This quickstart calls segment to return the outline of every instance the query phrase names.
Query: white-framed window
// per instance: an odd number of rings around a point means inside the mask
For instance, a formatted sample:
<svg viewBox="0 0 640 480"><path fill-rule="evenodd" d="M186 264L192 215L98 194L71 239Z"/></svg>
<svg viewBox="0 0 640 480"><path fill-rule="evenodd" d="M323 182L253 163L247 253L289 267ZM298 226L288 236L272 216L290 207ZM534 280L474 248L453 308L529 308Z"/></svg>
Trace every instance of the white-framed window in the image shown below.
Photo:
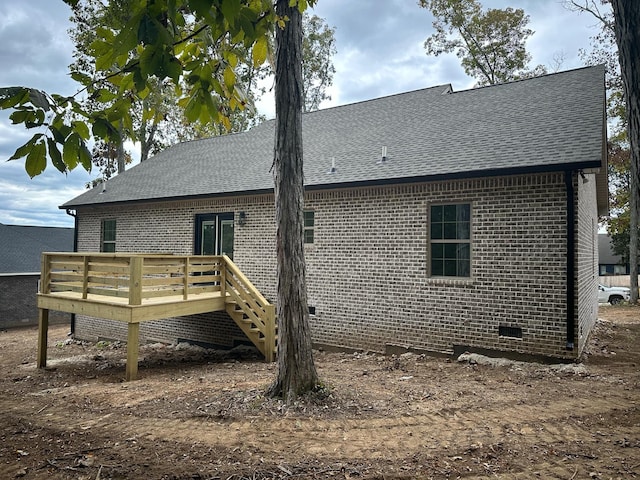
<svg viewBox="0 0 640 480"><path fill-rule="evenodd" d="M104 219L102 222L101 249L102 252L116 252L116 219Z"/></svg>
<svg viewBox="0 0 640 480"><path fill-rule="evenodd" d="M313 244L314 242L315 217L314 211L308 210L303 211L304 221L304 244Z"/></svg>
<svg viewBox="0 0 640 480"><path fill-rule="evenodd" d="M471 205L467 202L457 204L436 204L430 205L429 226L429 272L432 277L470 277L471 273Z"/></svg>

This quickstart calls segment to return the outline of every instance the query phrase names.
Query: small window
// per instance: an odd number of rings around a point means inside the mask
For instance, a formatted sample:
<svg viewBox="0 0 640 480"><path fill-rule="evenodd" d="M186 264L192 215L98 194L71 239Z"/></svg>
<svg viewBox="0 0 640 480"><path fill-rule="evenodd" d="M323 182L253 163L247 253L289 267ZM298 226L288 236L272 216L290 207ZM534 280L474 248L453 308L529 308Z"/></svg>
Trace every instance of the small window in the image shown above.
<svg viewBox="0 0 640 480"><path fill-rule="evenodd" d="M304 211L304 244L310 244L314 243L314 225L315 227L314 211Z"/></svg>
<svg viewBox="0 0 640 480"><path fill-rule="evenodd" d="M471 241L470 217L471 213L470 204L454 204L452 205L431 205L430 210L430 268L431 276L442 277L470 277Z"/></svg>
<svg viewBox="0 0 640 480"><path fill-rule="evenodd" d="M103 220L102 225L102 239L101 252L116 252L116 219L109 219L107 220Z"/></svg>

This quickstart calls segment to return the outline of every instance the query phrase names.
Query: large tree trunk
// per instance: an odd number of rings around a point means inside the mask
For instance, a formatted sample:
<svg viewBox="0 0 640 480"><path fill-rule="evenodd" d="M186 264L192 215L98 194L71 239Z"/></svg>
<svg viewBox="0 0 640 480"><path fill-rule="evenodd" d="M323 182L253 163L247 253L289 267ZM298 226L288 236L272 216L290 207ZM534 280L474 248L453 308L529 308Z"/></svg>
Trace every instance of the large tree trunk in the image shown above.
<svg viewBox="0 0 640 480"><path fill-rule="evenodd" d="M628 121L628 135L630 146L631 161L630 176L630 259L631 303L636 303L638 299L638 217L640 213L640 2L636 0L611 0L614 17L614 22L616 41L618 46L619 60L625 93Z"/></svg>
<svg viewBox="0 0 640 480"><path fill-rule="evenodd" d="M282 397L289 403L298 395L312 390L319 384L313 358L308 314L303 237L303 208L304 200L303 177L302 114L302 37L301 14L297 7L289 7L289 0L277 0L276 11L279 16L289 18L283 29L276 27L276 83L275 90L276 112L276 132L274 158L277 266L278 367L275 381L269 390L270 395Z"/></svg>

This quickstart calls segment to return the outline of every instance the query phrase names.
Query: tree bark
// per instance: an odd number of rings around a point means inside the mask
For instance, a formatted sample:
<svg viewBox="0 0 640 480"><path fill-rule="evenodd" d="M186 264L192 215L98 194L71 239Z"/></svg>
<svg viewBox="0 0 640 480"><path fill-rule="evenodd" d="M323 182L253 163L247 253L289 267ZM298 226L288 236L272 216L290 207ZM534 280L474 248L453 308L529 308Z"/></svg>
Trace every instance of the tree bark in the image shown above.
<svg viewBox="0 0 640 480"><path fill-rule="evenodd" d="M269 395L282 397L288 404L299 395L314 389L319 382L313 358L310 330L305 276L306 272L303 239L303 208L304 202L302 128L302 33L301 14L297 7L289 7L289 0L277 0L276 12L281 18L288 17L284 28L276 28L276 70L275 74L276 130L274 162L277 267L277 289L278 353L276 379L269 389Z"/></svg>
<svg viewBox="0 0 640 480"><path fill-rule="evenodd" d="M611 0L614 17L614 22L616 41L618 46L619 60L625 94L628 120L628 135L630 146L631 161L630 176L630 242L629 247L631 291L631 298L630 302L635 304L638 300L638 218L640 214L640 2L627 0Z"/></svg>

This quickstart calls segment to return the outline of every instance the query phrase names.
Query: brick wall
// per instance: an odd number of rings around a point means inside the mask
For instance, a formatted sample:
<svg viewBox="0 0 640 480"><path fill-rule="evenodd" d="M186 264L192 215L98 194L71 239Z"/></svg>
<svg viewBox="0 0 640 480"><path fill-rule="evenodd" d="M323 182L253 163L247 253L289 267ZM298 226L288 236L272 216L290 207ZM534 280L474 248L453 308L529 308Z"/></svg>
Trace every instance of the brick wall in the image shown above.
<svg viewBox="0 0 640 480"><path fill-rule="evenodd" d="M584 179L578 175L574 179L578 194L577 211L576 217L577 221L576 237L577 241L577 309L576 336L578 353L581 354L588 339L588 335L597 320L598 308L598 302L597 298L598 292L598 223L596 199L596 183L594 174L585 174Z"/></svg>
<svg viewBox="0 0 640 480"><path fill-rule="evenodd" d="M563 175L559 173L341 190L307 192L306 207L315 211L315 243L306 247L309 305L316 308L311 318L312 333L315 343L383 352L391 345L450 353L458 345L561 357L576 355L566 351L566 205ZM195 214L204 213L246 212L246 225L235 227L234 260L269 300L275 297L274 219L273 196L267 195L121 207L117 209L79 209L79 251L98 251L101 219L117 218L117 251L173 252L186 255L193 252ZM430 203L471 203L472 218L472 276L467 279L440 279L428 277L428 215ZM178 338L189 338L213 344L229 344L243 336L227 316L218 314L142 324L142 339L172 341ZM126 338L125 325L80 318L76 330L78 337ZM522 338L499 336L499 326L521 328Z"/></svg>
<svg viewBox="0 0 640 480"><path fill-rule="evenodd" d="M39 275L16 275L14 276L0 276L0 329L10 328L24 326L34 326L38 325L38 313L36 295L38 288ZM61 323L70 323L70 314L61 312L51 311L49 318L50 323L60 324Z"/></svg>

